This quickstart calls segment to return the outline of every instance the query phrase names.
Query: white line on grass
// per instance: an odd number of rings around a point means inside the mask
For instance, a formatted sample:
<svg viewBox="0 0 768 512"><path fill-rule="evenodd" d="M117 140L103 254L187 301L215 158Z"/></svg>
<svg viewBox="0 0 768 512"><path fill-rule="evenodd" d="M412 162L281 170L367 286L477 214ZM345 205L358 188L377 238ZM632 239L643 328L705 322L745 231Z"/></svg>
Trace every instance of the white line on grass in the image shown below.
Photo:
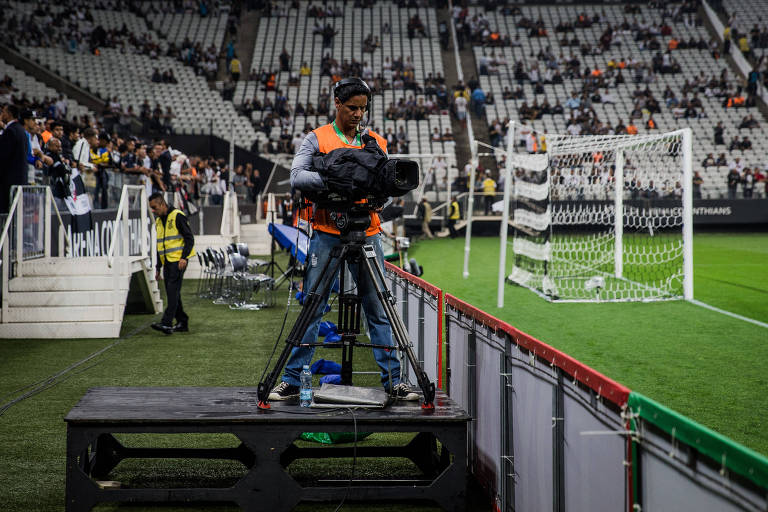
<svg viewBox="0 0 768 512"><path fill-rule="evenodd" d="M705 308L731 317L751 323L764 328L768 328L768 323L766 323L753 319L734 313L715 307L703 302L693 299L688 302Z"/></svg>

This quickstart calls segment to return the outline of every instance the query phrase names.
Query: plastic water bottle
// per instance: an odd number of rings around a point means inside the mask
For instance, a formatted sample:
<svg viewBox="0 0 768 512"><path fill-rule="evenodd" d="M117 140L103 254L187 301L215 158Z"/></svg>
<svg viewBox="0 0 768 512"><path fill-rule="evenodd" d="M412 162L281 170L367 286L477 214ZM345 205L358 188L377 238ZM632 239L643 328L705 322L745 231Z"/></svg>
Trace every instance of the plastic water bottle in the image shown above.
<svg viewBox="0 0 768 512"><path fill-rule="evenodd" d="M304 365L300 377L300 407L310 407L313 399L312 380L312 375L308 365Z"/></svg>

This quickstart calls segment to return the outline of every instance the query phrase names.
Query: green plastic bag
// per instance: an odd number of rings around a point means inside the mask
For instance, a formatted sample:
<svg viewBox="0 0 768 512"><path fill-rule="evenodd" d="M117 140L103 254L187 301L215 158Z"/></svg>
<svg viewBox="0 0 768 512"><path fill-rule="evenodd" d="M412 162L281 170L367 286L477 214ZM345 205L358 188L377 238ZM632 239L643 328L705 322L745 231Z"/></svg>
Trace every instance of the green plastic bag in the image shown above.
<svg viewBox="0 0 768 512"><path fill-rule="evenodd" d="M371 432L357 432L357 439L355 439L355 432L334 432L330 433L322 432L306 432L301 434L301 439L308 441L324 444L330 444L349 443L357 440L361 440L371 435Z"/></svg>

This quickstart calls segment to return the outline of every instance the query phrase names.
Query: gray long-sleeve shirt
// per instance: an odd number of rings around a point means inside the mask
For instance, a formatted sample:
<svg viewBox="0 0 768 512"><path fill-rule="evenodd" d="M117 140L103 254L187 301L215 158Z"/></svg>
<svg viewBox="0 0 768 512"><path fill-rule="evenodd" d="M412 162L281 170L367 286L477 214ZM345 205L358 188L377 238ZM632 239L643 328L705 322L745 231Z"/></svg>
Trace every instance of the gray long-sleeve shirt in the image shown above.
<svg viewBox="0 0 768 512"><path fill-rule="evenodd" d="M310 132L304 139L292 162L290 177L291 187L297 189L304 191L324 190L325 186L319 173L312 171L312 156L319 151L319 143L314 132Z"/></svg>

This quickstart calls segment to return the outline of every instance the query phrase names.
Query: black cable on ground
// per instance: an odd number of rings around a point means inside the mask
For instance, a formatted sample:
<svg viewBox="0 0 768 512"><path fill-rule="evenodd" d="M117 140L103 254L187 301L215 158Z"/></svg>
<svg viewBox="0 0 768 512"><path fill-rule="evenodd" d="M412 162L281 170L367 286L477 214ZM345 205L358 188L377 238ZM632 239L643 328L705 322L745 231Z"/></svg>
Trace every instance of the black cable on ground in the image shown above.
<svg viewBox="0 0 768 512"><path fill-rule="evenodd" d="M135 335L147 329L154 322L154 318L153 320L136 328L124 335L105 347L90 354L84 358L57 372L41 380L19 388L1 397L0 400L4 400L9 397L23 390L31 389L22 395L13 399L6 403L0 405L0 417L13 406L54 386L101 363L104 359L82 368L79 372L68 375L71 372L81 366L113 348ZM194 304L199 301L199 297L194 296L190 304Z"/></svg>
<svg viewBox="0 0 768 512"><path fill-rule="evenodd" d="M27 392L15 398L4 404L0 405L0 416L2 416L8 409L17 404L50 388L74 375L68 375L65 379L63 377L82 365L90 361L118 345L127 339L144 330L149 327L152 322L147 323L147 324L140 326L114 341L114 342L90 354L84 358L57 372L41 380L18 389L3 396L3 400L23 390L30 389ZM83 368L78 374L91 368L102 362L102 360Z"/></svg>

